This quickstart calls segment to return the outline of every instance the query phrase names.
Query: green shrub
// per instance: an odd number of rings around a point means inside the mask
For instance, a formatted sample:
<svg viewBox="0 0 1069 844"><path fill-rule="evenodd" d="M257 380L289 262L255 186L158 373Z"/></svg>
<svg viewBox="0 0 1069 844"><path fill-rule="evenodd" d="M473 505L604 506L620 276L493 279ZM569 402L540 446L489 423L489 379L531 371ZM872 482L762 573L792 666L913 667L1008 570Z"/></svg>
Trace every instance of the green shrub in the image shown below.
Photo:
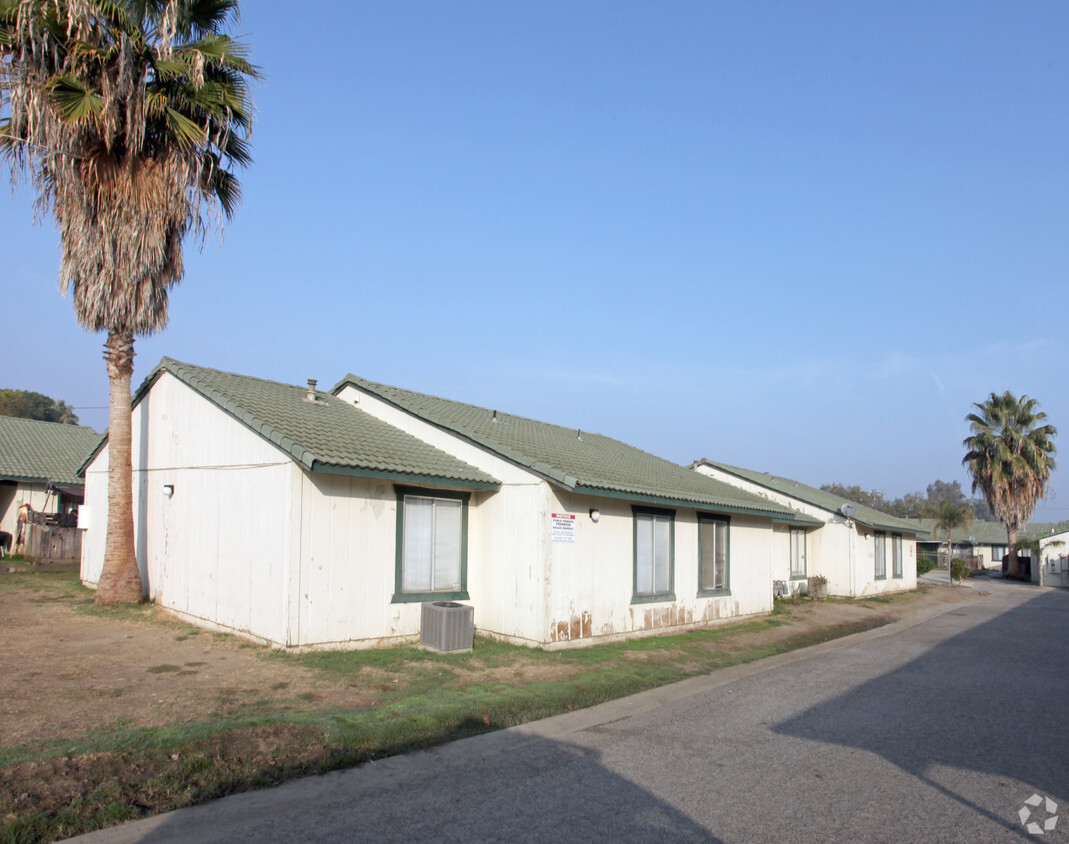
<svg viewBox="0 0 1069 844"><path fill-rule="evenodd" d="M952 579L962 582L969 577L970 571L968 564L962 558L956 557L952 560L950 570Z"/></svg>
<svg viewBox="0 0 1069 844"><path fill-rule="evenodd" d="M919 555L917 562L917 574L920 575L926 574L935 568L935 563L932 558L926 555Z"/></svg>

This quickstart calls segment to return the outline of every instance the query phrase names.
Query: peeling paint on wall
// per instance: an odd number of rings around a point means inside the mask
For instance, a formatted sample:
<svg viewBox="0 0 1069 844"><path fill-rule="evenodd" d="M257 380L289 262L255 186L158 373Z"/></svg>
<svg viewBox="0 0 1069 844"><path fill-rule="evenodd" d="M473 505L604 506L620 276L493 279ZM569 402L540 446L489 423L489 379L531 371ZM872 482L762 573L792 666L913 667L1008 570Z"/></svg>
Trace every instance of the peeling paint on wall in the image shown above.
<svg viewBox="0 0 1069 844"><path fill-rule="evenodd" d="M642 611L641 623L635 628L646 630L668 628L693 623L694 617L692 608L673 604L665 607L647 608ZM631 614L634 620L634 613Z"/></svg>
<svg viewBox="0 0 1069 844"><path fill-rule="evenodd" d="M575 640L593 637L592 614L586 610L579 614L572 613L569 619L557 621L551 625L550 636L552 642Z"/></svg>

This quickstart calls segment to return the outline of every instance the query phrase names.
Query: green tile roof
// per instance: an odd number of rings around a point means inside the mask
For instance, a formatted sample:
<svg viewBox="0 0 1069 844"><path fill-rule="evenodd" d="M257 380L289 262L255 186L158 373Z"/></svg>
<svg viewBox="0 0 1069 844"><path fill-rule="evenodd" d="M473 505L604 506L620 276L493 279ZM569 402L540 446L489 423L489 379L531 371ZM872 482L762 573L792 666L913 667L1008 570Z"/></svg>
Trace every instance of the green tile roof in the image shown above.
<svg viewBox="0 0 1069 844"><path fill-rule="evenodd" d="M378 419L329 394L319 392L315 403L307 401L307 387L284 384L182 363L165 357L140 387L134 397L135 406L164 372L170 373L257 434L271 442L307 470L372 477L412 483L434 483L472 488L494 489L501 485L494 477Z"/></svg>
<svg viewBox="0 0 1069 844"><path fill-rule="evenodd" d="M97 443L101 436L89 427L69 425L10 417L0 417L0 479L58 483L66 485L81 486L83 482L77 475L78 468Z"/></svg>
<svg viewBox="0 0 1069 844"><path fill-rule="evenodd" d="M967 543L989 545L1007 545L1006 526L1002 523L976 519L967 525L951 530L951 540L955 543ZM944 542L946 535L943 530L936 531L934 527L935 519L924 518L911 520L932 535L925 541ZM1029 524L1019 531L1019 539L1043 537L1050 534L1051 525L1037 524Z"/></svg>
<svg viewBox="0 0 1069 844"><path fill-rule="evenodd" d="M817 507L837 513L846 499L829 492L812 487L787 478L740 468L723 463L703 459L696 462L693 466L706 465ZM850 502L855 504L857 509L853 519L862 524L876 529L918 533L918 526L915 521L895 517L856 502Z"/></svg>
<svg viewBox="0 0 1069 844"><path fill-rule="evenodd" d="M433 425L468 440L571 491L648 503L678 504L768 516L781 521L811 524L816 522L794 511L701 475L607 436L542 422L377 383L350 374L333 388L336 394L347 385L377 397Z"/></svg>
<svg viewBox="0 0 1069 844"><path fill-rule="evenodd" d="M1069 521L1064 520L1056 523L1031 523L1026 526L1026 530L1033 531L1038 536L1047 536L1064 532L1069 531Z"/></svg>

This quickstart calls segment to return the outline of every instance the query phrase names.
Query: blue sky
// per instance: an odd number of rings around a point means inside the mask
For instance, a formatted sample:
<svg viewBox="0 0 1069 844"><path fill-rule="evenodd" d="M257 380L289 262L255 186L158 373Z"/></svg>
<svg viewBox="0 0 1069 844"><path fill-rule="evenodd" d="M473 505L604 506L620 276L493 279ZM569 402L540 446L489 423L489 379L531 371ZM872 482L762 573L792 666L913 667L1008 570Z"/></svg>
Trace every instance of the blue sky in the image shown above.
<svg viewBox="0 0 1069 844"><path fill-rule="evenodd" d="M242 175L246 200L222 238L186 250L186 279L172 294L170 327L138 342L137 383L163 357L297 384L312 376L329 387L349 371L371 379L613 436L682 464L703 456L812 483L853 482L895 497L939 479L969 481L960 463L970 404L1004 388L1033 396L1069 437L1065 276L1069 261L1069 5L1052 2L645 2L315 2L301 8L264 0L245 4L239 25L266 77L256 88L255 164ZM85 424L105 428L107 383L99 336L84 333L57 289L57 239L49 222L33 226L32 195L22 188L1 201L5 302L0 385L35 390L75 404ZM1037 521L1069 517L1069 474L1059 471Z"/></svg>

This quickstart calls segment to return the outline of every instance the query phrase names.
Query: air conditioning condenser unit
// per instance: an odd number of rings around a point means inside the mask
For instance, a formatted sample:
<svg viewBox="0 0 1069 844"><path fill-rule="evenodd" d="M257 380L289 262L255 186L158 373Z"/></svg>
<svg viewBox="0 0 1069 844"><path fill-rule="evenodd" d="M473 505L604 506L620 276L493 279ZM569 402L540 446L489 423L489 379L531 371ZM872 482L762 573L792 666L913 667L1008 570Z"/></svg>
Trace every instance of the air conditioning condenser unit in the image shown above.
<svg viewBox="0 0 1069 844"><path fill-rule="evenodd" d="M423 648L443 653L458 653L469 652L473 649L474 626L473 622L474 610L472 606L450 601L438 601L422 603L420 643Z"/></svg>

